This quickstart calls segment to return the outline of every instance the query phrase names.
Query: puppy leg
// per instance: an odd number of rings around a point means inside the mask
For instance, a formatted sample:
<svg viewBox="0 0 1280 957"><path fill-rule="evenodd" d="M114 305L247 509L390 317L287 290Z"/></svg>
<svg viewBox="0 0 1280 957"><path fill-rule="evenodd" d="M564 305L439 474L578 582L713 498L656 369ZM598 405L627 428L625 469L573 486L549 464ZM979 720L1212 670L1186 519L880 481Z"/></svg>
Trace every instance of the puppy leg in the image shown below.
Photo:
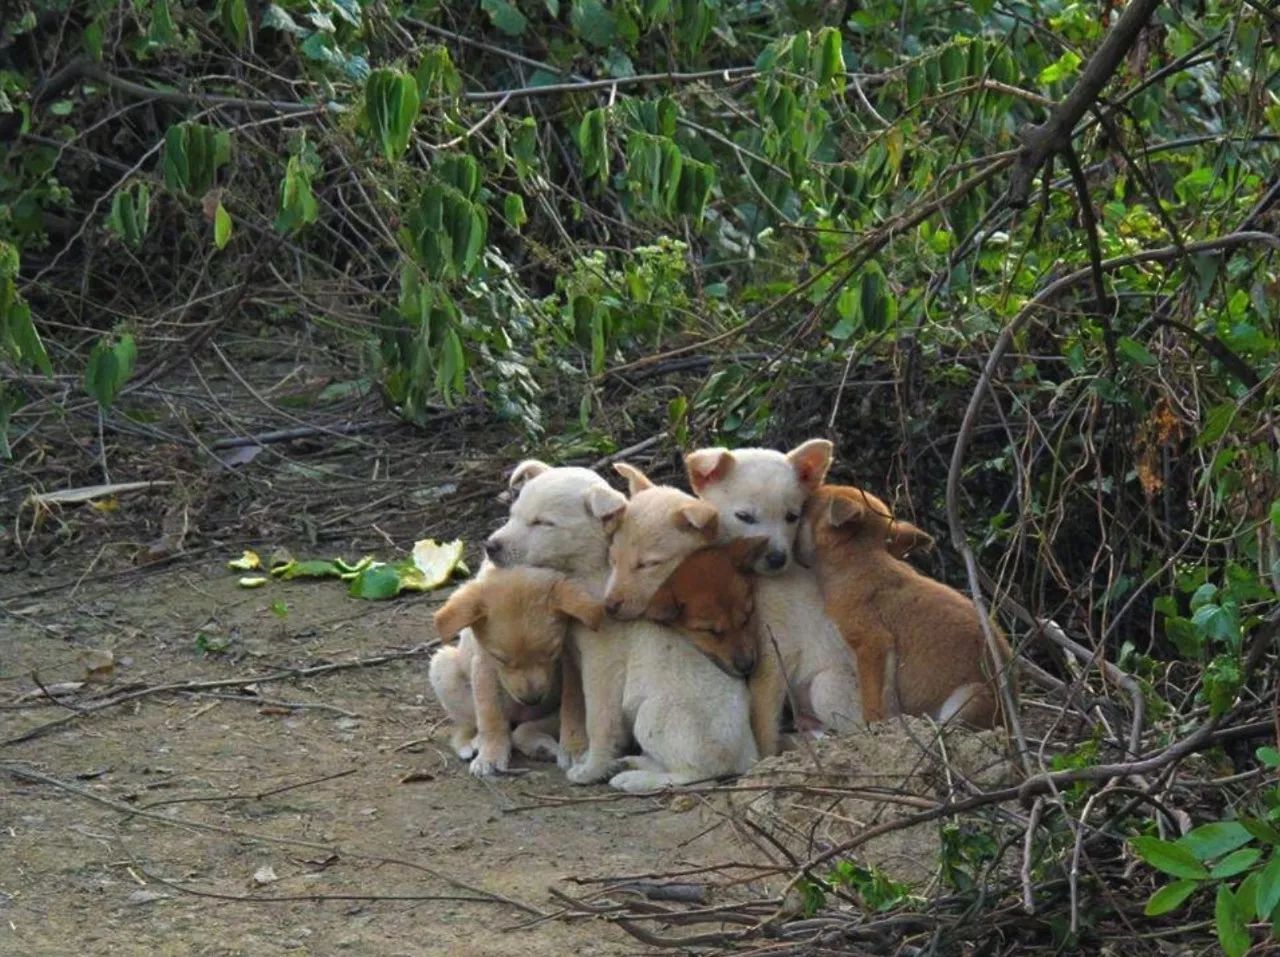
<svg viewBox="0 0 1280 957"><path fill-rule="evenodd" d="M938 710L936 717L940 723L947 723L953 720L973 727L987 729L995 726L997 711L996 699L992 689L981 683L969 683L956 688Z"/></svg>
<svg viewBox="0 0 1280 957"><path fill-rule="evenodd" d="M750 726L760 757L770 757L780 752L780 721L787 691L781 660L771 644L762 651L757 668L748 681Z"/></svg>
<svg viewBox="0 0 1280 957"><path fill-rule="evenodd" d="M486 653L478 650L472 665L472 686L479 736L479 749L469 768L471 775L479 777L489 776L508 770L511 746L510 724L507 716L504 698L494 663Z"/></svg>
<svg viewBox="0 0 1280 957"><path fill-rule="evenodd" d="M809 699L813 715L826 727L839 732L852 730L862 723L861 707L858 683L852 668L838 665L826 669L815 674L809 686Z"/></svg>
<svg viewBox="0 0 1280 957"><path fill-rule="evenodd" d="M585 649L579 658L585 702L588 748L582 760L569 769L567 776L571 783L582 785L596 783L609 777L616 768L617 759L625 744L626 732L622 711L626 677L627 651L616 638L599 636L584 639L593 646Z"/></svg>
<svg viewBox="0 0 1280 957"><path fill-rule="evenodd" d="M861 640L854 649L858 680L861 687L862 718L867 722L876 722L890 716L890 709L886 702L886 690L891 686L894 699L898 697L896 670L896 655L892 649L892 637L877 634ZM888 674L892 668L894 675Z"/></svg>
<svg viewBox="0 0 1280 957"><path fill-rule="evenodd" d="M559 719L555 714L546 717L521 723L512 731L511 738L513 744L520 753L533 760L548 761L557 761L560 751L556 737L559 727Z"/></svg>
<svg viewBox="0 0 1280 957"><path fill-rule="evenodd" d="M429 681L433 690L452 723L450 734L450 745L458 756L464 760L469 760L476 754L472 742L477 733L476 720L470 681L462 662L462 657L458 646L450 645L440 648L432 658L429 667Z"/></svg>
<svg viewBox="0 0 1280 957"><path fill-rule="evenodd" d="M585 702L582 676L576 647L571 641L561 657L561 688L559 744L556 760L560 768L566 771L583 758L588 748Z"/></svg>

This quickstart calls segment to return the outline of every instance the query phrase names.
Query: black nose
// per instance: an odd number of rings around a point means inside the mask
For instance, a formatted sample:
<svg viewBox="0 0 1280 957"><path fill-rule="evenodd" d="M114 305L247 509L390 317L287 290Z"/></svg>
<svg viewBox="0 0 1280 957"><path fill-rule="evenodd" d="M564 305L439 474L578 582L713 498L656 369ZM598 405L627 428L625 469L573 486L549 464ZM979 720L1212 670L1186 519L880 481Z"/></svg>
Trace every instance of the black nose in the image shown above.
<svg viewBox="0 0 1280 957"><path fill-rule="evenodd" d="M772 570L780 570L787 564L787 554L783 551L779 550L769 551L766 557L766 565Z"/></svg>
<svg viewBox="0 0 1280 957"><path fill-rule="evenodd" d="M500 542L491 538L484 542L484 550L487 557L492 560L496 560L502 551L502 546Z"/></svg>
<svg viewBox="0 0 1280 957"><path fill-rule="evenodd" d="M756 655L747 653L749 654L734 655L733 660L733 666L735 670L740 676L745 678L750 676L754 672L757 662Z"/></svg>
<svg viewBox="0 0 1280 957"><path fill-rule="evenodd" d="M610 600L606 602L605 607L607 613L612 616L617 614L621 610L623 602L619 600Z"/></svg>

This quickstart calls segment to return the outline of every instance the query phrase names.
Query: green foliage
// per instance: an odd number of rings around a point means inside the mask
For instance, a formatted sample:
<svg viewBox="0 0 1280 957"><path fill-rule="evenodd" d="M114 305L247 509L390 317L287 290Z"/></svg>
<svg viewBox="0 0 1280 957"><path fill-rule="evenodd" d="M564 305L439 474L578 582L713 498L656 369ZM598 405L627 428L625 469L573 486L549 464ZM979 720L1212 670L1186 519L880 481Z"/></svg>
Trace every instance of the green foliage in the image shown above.
<svg viewBox="0 0 1280 957"><path fill-rule="evenodd" d="M111 407L120 390L132 374L137 352L133 336L124 334L114 341L107 338L100 339L90 353L85 373L84 386L89 395L96 399L101 409L105 410Z"/></svg>
<svg viewBox="0 0 1280 957"><path fill-rule="evenodd" d="M389 69L379 69L371 72L365 84L365 111L373 135L387 161L392 162L401 157L407 148L420 107L417 82L412 75Z"/></svg>
<svg viewBox="0 0 1280 957"><path fill-rule="evenodd" d="M1256 921L1270 924L1275 935L1280 936L1280 805L1280 792L1274 789L1264 794L1258 816L1206 823L1171 842L1148 836L1135 837L1130 843L1135 854L1154 869L1178 879L1156 889L1148 901L1144 912L1153 918L1178 910L1202 888L1216 888L1214 902L1214 924L1219 943L1227 954L1241 956L1252 946L1248 925ZM1256 757L1266 765L1274 749L1261 748ZM1276 754L1272 766L1280 765L1280 754Z"/></svg>
<svg viewBox="0 0 1280 957"><path fill-rule="evenodd" d="M112 207L106 222L107 229L128 245L136 249L140 247L146 236L149 224L150 212L150 190L145 182L136 182L129 187L117 191L112 198Z"/></svg>
<svg viewBox="0 0 1280 957"><path fill-rule="evenodd" d="M18 292L19 252L12 244L0 240L0 356L8 356L18 365L38 370L47 375L52 375L52 366L40 336L34 325L30 308Z"/></svg>
<svg viewBox="0 0 1280 957"><path fill-rule="evenodd" d="M202 198L213 185L218 169L227 163L231 156L231 139L229 134L198 123L184 122L171 127L166 134L164 150L164 172L165 184L169 189L193 198Z"/></svg>

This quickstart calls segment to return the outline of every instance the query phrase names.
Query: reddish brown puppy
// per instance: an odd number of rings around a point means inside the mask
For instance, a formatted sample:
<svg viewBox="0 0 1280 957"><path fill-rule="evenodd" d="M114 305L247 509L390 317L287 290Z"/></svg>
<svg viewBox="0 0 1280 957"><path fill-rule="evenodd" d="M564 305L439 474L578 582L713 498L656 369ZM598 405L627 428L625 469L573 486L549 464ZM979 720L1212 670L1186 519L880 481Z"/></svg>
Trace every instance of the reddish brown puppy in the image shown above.
<svg viewBox="0 0 1280 957"><path fill-rule="evenodd" d="M929 715L940 721L957 720L978 727L994 727L1000 719L997 673L1008 668L1011 652L1006 640L997 630L998 660L993 660L974 603L959 592L918 572L902 559L913 550L932 547L933 539L910 523L894 518L888 507L876 496L851 486L823 486L810 498L798 548L801 560L814 566L822 589L826 609L855 655L862 692L864 717L871 721L899 714Z"/></svg>

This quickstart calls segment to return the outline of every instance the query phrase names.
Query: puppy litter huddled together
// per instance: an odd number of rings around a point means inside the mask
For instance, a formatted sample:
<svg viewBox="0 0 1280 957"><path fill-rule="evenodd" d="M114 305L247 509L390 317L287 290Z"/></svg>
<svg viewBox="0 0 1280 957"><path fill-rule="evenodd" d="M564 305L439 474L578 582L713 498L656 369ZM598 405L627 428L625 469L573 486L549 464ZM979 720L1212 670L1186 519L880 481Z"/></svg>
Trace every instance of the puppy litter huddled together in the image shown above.
<svg viewBox="0 0 1280 957"><path fill-rule="evenodd" d="M758 760L794 746L782 723L788 713L796 733L855 733L869 722L906 714L988 728L1001 722L1000 675L1011 666L1008 643L963 594L920 573L906 559L911 551L932 546L932 539L861 488L824 484L833 454L830 442L814 438L786 453L763 449L699 448L684 459L692 493L655 484L631 464L614 465L629 487L625 495L592 470L525 460L510 475L509 519L485 541L486 559L475 580L459 588L434 617L445 646L431 660L430 683L452 722L451 745L479 777L507 771L513 747L528 758L556 761L575 785L603 782L636 793L745 773Z"/></svg>

